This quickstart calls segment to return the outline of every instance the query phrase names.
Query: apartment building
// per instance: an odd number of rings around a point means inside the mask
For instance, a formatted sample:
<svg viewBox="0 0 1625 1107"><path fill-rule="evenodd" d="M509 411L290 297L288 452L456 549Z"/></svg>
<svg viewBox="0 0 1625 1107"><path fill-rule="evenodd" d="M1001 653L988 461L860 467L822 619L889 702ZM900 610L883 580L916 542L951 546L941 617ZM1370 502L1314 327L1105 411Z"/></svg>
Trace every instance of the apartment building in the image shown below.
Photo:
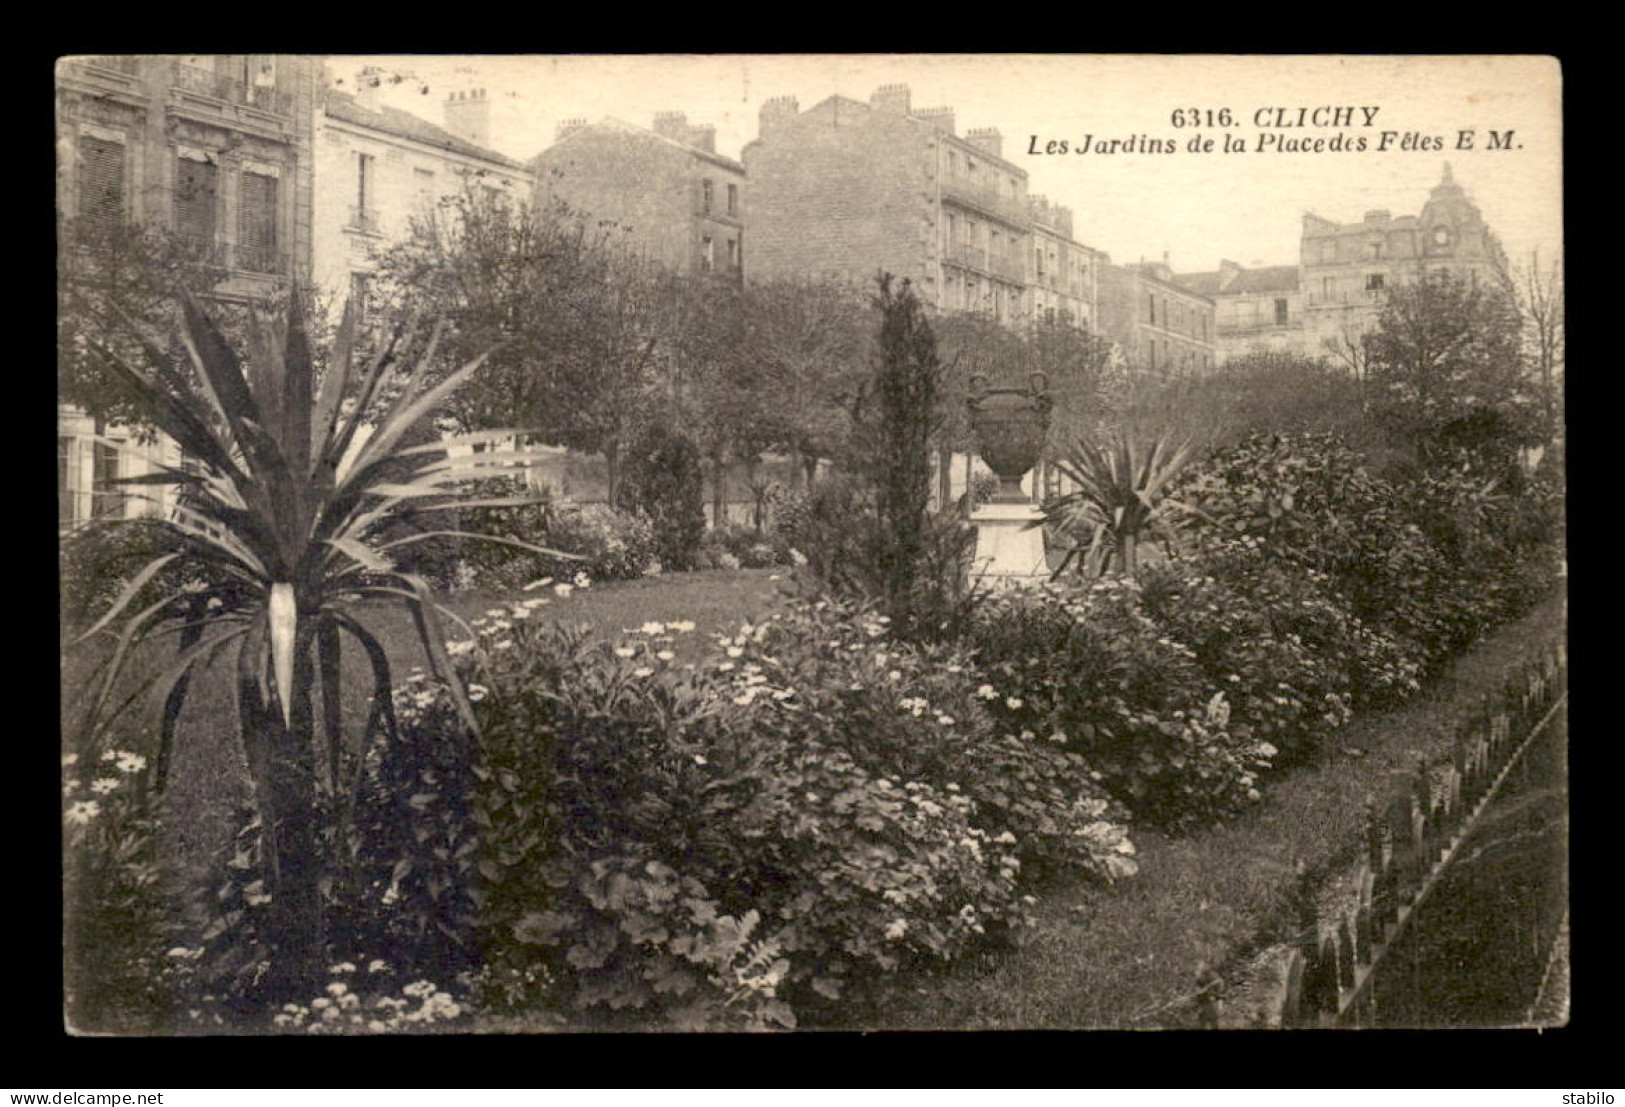
<svg viewBox="0 0 1625 1107"><path fill-rule="evenodd" d="M58 208L61 277L70 283L87 270L87 254L129 225L172 232L198 265L207 266L218 299L258 300L308 276L311 258L312 130L318 68L310 57L263 55L79 56L59 61L55 74ZM179 450L170 442L143 443L128 427L100 426L80 409L58 406L59 527L65 531L97 517L117 518L164 510L171 492L136 494L116 479L149 473L157 463L180 464Z"/></svg>

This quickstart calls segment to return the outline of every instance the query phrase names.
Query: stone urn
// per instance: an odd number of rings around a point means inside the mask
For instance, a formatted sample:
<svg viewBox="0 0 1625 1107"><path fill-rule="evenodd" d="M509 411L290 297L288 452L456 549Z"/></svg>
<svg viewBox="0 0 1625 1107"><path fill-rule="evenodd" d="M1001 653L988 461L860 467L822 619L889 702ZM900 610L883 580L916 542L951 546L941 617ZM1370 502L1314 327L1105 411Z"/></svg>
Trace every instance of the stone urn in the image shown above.
<svg viewBox="0 0 1625 1107"><path fill-rule="evenodd" d="M1011 388L989 389L985 373L973 374L970 379L971 392L967 399L970 421L983 460L1000 479L1000 487L989 502L1025 504L1031 502L1021 488L1021 479L1037 465L1046 438L1053 401L1048 392L1045 373L1033 372L1028 389Z"/></svg>

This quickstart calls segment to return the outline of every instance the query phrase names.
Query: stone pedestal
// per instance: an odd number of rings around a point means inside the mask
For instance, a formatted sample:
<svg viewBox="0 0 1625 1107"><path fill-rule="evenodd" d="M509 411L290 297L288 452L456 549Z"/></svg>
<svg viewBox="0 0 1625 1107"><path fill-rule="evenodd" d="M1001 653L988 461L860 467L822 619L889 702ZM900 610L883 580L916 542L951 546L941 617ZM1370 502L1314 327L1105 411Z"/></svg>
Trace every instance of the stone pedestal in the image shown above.
<svg viewBox="0 0 1625 1107"><path fill-rule="evenodd" d="M1041 518L1041 512L1031 503L990 502L974 510L970 519L977 532L973 571L979 577L1001 583L1037 582L1048 578L1043 528L1029 525Z"/></svg>

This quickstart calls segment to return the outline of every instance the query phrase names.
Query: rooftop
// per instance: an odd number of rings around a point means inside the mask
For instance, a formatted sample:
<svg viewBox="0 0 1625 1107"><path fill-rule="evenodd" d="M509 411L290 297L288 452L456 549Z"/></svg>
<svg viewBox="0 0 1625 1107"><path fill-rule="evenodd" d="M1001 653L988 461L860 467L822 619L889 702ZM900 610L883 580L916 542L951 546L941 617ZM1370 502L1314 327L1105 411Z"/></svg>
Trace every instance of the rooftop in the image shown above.
<svg viewBox="0 0 1625 1107"><path fill-rule="evenodd" d="M324 107L329 117L465 156L490 162L515 170L523 170L524 166L516 160L463 139L439 126L405 111L386 106L370 111L362 107L351 94L330 88L323 90Z"/></svg>
<svg viewBox="0 0 1625 1107"><path fill-rule="evenodd" d="M1271 266L1249 269L1244 268L1175 275L1174 282L1208 296L1276 292L1296 292L1300 285L1298 266ZM1233 272L1228 284L1222 282Z"/></svg>

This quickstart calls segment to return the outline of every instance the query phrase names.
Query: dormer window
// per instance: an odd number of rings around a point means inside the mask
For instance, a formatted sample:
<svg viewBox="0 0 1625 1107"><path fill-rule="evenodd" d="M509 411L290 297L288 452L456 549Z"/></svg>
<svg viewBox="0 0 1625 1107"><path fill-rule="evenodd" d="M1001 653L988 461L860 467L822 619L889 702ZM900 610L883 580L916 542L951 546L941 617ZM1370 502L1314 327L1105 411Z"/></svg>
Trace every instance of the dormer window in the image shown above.
<svg viewBox="0 0 1625 1107"><path fill-rule="evenodd" d="M1433 232L1433 242L1435 246L1442 247L1447 247L1451 245L1453 236L1449 227L1441 225L1436 227Z"/></svg>

